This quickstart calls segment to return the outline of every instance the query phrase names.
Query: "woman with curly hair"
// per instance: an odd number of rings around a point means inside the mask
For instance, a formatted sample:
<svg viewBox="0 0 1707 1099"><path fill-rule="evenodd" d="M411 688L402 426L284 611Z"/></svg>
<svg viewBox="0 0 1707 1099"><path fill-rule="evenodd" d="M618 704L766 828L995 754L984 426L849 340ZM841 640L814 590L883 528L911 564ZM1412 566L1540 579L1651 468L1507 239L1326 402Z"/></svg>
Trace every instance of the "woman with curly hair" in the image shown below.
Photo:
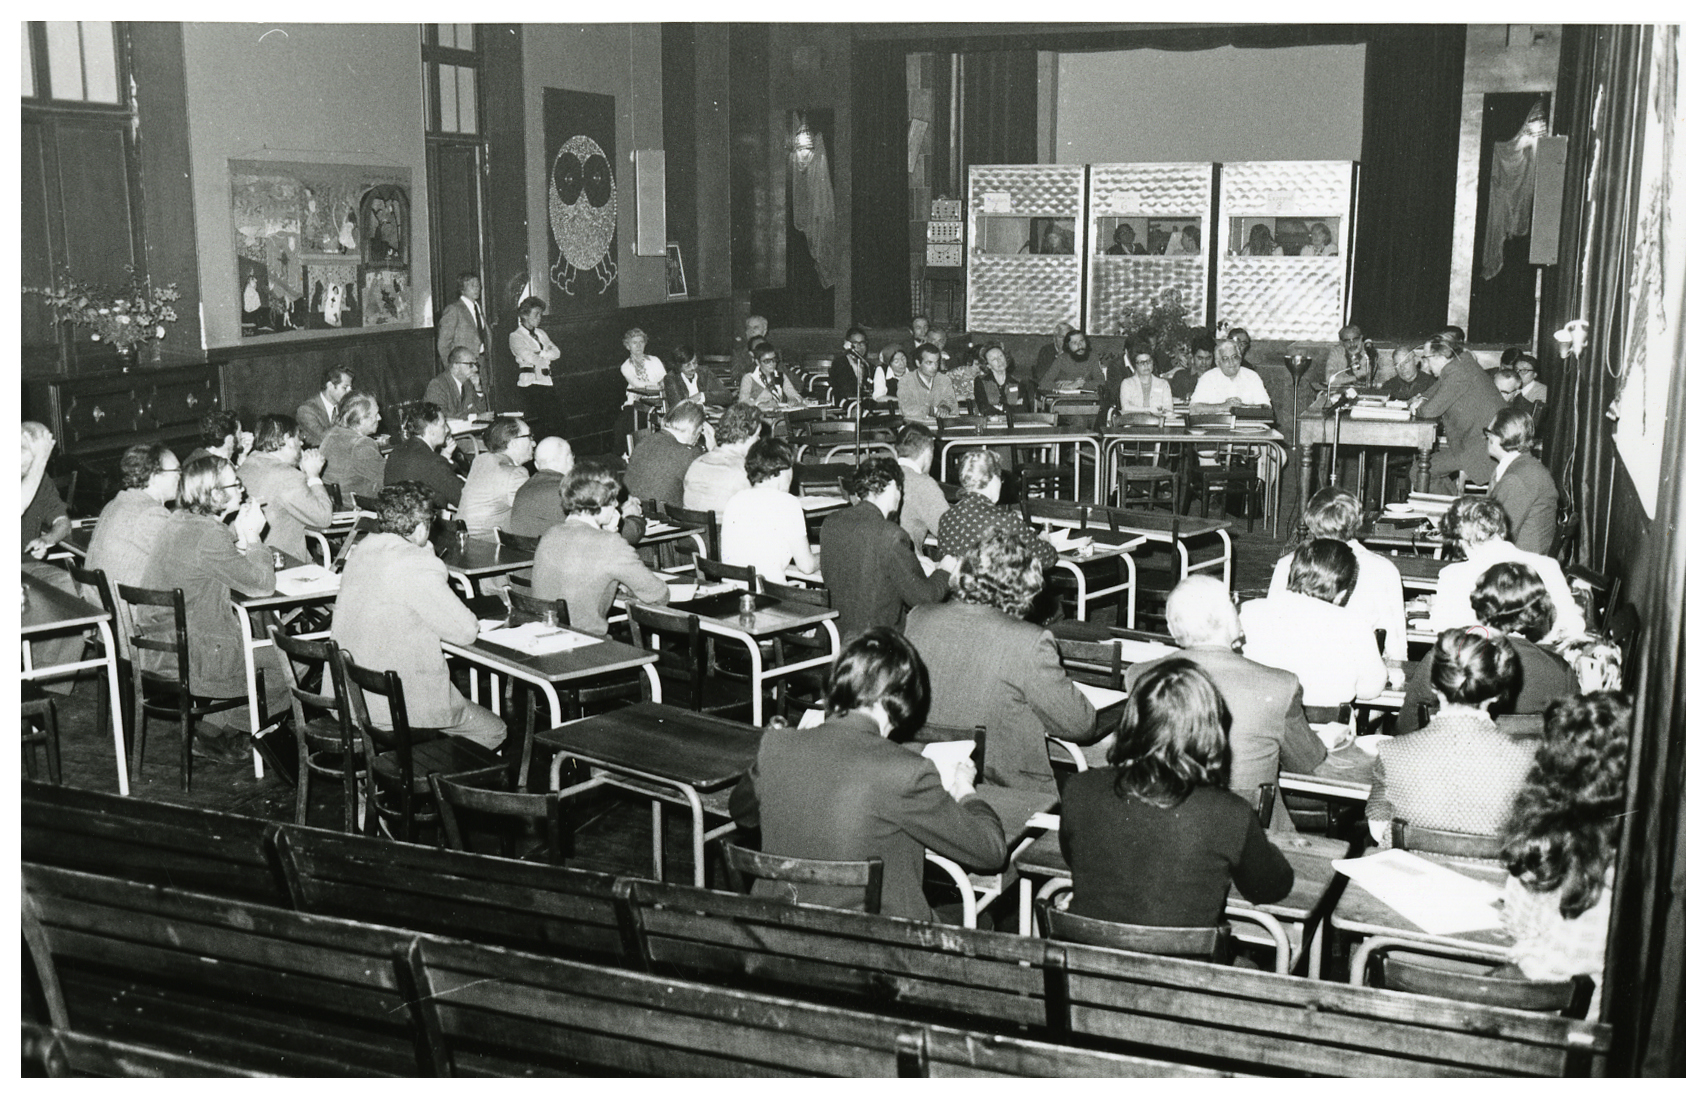
<svg viewBox="0 0 1707 1099"><path fill-rule="evenodd" d="M1505 634L1515 653L1519 668L1515 698L1497 707L1495 712L1522 715L1538 715L1555 699L1578 692L1578 679L1570 664L1557 653L1536 643L1553 632L1555 621L1555 606L1540 576L1525 563L1504 562L1490 567L1472 590L1471 604L1480 624ZM1415 731L1425 720L1420 713L1436 711L1441 703L1430 682L1435 657L1431 651L1408 679L1405 702L1398 717L1396 732L1401 735Z"/></svg>
<svg viewBox="0 0 1707 1099"><path fill-rule="evenodd" d="M1536 751L1534 766L1516 800L1502 835L1501 860L1508 871L1502 919L1514 939L1513 958L1523 975L1535 980L1561 980L1581 973L1593 977L1597 985L1590 1018L1598 1004L1628 757L1631 709L1620 694L1604 691L1557 700L1546 709L1544 738Z"/></svg>
<svg viewBox="0 0 1707 1099"><path fill-rule="evenodd" d="M1227 788L1232 758L1226 736L1233 720L1218 689L1196 664L1182 657L1158 662L1136 679L1119 722L1106 765L1075 775L1064 786L1060 834L1063 851L1074 878L1073 912L1092 918L1150 926L1205 927L1220 922L1230 882L1252 903L1276 902L1290 892L1294 874L1284 855L1269 841L1250 804Z"/></svg>
<svg viewBox="0 0 1707 1099"><path fill-rule="evenodd" d="M959 728L986 727L985 779L991 784L1041 791L1055 791L1056 782L1046 747L1045 734L1083 745L1098 739L1095 709L1064 672L1052 633L1023 619L1043 585L1043 571L1030 536L1016 531L992 531L964 553L949 582L950 600L945 604L917 606L908 614L905 631L926 662L935 690L930 716L932 724Z"/></svg>

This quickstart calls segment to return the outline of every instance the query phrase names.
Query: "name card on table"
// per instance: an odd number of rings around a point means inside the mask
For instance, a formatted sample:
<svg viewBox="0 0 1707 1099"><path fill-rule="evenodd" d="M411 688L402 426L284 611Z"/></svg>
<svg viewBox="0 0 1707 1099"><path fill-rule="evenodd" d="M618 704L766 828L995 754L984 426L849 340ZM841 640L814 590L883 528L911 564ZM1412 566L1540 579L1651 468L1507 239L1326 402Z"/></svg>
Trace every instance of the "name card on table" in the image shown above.
<svg viewBox="0 0 1707 1099"><path fill-rule="evenodd" d="M1364 858L1334 860L1332 866L1430 935L1447 935L1501 927L1500 915L1495 906L1501 895L1499 888L1408 852L1390 849Z"/></svg>

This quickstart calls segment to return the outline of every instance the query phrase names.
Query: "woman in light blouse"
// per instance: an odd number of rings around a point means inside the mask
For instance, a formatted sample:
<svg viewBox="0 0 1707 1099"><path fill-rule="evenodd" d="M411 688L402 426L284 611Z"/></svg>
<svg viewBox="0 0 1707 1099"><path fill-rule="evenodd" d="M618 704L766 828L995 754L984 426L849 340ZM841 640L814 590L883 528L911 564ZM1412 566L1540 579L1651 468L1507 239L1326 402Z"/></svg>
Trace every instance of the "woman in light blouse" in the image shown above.
<svg viewBox="0 0 1707 1099"><path fill-rule="evenodd" d="M509 346L518 368L517 387L553 386L551 366L561 355L561 351L539 325L546 307L542 299L530 296L522 301L518 308L518 326L509 336Z"/></svg>
<svg viewBox="0 0 1707 1099"><path fill-rule="evenodd" d="M767 412L802 406L805 402L792 382L779 369L779 353L769 342L761 342L753 348L755 370L741 378L738 401L752 404Z"/></svg>
<svg viewBox="0 0 1707 1099"><path fill-rule="evenodd" d="M1153 354L1148 351L1138 351L1131 358L1132 373L1121 382L1119 389L1120 413L1138 413L1147 412L1162 416L1168 415L1172 410L1173 398L1170 386L1163 380L1155 376Z"/></svg>
<svg viewBox="0 0 1707 1099"><path fill-rule="evenodd" d="M636 326L625 333L623 342L630 355L621 365L620 369L629 389L625 404L632 404L642 396L650 395L661 388L666 371L661 360L646 353L648 334Z"/></svg>

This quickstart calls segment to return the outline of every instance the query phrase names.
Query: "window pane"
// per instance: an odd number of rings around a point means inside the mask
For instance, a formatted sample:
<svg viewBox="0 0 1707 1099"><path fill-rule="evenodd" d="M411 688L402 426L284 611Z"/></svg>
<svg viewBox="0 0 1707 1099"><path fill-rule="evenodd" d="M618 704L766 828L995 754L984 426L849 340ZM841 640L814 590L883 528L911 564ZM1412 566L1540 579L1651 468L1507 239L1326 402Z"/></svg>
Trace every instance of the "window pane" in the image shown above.
<svg viewBox="0 0 1707 1099"><path fill-rule="evenodd" d="M50 22L45 23L48 46L48 61L51 98L79 100L84 98L79 27L75 22Z"/></svg>
<svg viewBox="0 0 1707 1099"><path fill-rule="evenodd" d="M22 50L20 71L21 75L21 96L26 97L36 96L35 83L35 75L31 45L30 23L24 21L21 25Z"/></svg>
<svg viewBox="0 0 1707 1099"><path fill-rule="evenodd" d="M477 133L479 129L475 88L475 69L459 66L456 70L459 107L459 131L465 133Z"/></svg>
<svg viewBox="0 0 1707 1099"><path fill-rule="evenodd" d="M456 39L455 44L456 48L471 51L475 49L475 36L473 24L454 24L456 31Z"/></svg>
<svg viewBox="0 0 1707 1099"><path fill-rule="evenodd" d="M120 102L115 41L111 21L85 21L83 25L83 54L87 84L87 98L92 101L110 103Z"/></svg>
<svg viewBox="0 0 1707 1099"><path fill-rule="evenodd" d="M439 129L443 131L455 132L457 128L457 106L456 101L457 83L455 66L440 64L438 73L440 109Z"/></svg>
<svg viewBox="0 0 1707 1099"><path fill-rule="evenodd" d="M437 46L448 48L454 48L456 44L456 34L457 24L442 23L438 25Z"/></svg>

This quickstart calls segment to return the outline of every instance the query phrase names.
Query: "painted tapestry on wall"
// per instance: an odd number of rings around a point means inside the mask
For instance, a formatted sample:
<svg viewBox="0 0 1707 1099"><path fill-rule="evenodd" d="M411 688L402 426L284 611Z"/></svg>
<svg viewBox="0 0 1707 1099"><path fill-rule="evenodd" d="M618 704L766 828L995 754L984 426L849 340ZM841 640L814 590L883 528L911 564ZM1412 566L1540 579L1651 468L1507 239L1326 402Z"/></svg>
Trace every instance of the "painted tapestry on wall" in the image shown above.
<svg viewBox="0 0 1707 1099"><path fill-rule="evenodd" d="M615 145L615 98L610 96L547 88L543 92L547 185L548 252L553 314L604 312L617 306L617 215L619 191L613 160Z"/></svg>
<svg viewBox="0 0 1707 1099"><path fill-rule="evenodd" d="M230 160L231 192L242 336L249 337L297 331L412 324L410 261L411 207L407 169L363 166Z"/></svg>

